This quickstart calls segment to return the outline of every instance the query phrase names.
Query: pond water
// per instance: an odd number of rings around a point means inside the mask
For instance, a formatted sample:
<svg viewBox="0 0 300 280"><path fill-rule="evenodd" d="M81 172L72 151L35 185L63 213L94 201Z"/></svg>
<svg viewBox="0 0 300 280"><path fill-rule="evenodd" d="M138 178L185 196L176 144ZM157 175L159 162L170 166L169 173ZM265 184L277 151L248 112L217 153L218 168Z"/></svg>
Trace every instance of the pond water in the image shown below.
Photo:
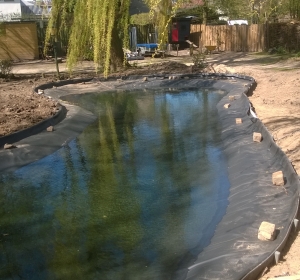
<svg viewBox="0 0 300 280"><path fill-rule="evenodd" d="M215 104L225 95L218 92L203 90L178 91L93 93L67 96L66 100L79 104L99 116L97 121L85 129L81 135L54 153L38 161L23 167L12 173L0 174L0 279L180 279L203 248L209 244L218 223L226 211L229 188L226 161L222 153L221 130Z"/></svg>

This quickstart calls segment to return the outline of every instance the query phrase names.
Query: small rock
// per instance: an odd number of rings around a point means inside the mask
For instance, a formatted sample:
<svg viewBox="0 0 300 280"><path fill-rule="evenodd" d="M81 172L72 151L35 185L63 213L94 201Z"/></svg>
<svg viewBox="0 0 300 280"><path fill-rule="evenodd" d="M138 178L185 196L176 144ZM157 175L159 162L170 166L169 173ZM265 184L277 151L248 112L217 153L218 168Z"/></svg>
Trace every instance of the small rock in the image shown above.
<svg viewBox="0 0 300 280"><path fill-rule="evenodd" d="M236 118L236 124L242 124L242 118Z"/></svg>
<svg viewBox="0 0 300 280"><path fill-rule="evenodd" d="M40 89L38 89L38 94L44 94L44 90Z"/></svg>
<svg viewBox="0 0 300 280"><path fill-rule="evenodd" d="M253 135L253 141L256 142L261 142L262 140L262 134L257 132L254 132Z"/></svg>
<svg viewBox="0 0 300 280"><path fill-rule="evenodd" d="M12 144L7 144L7 142L4 146L4 149L11 149L16 148L16 146Z"/></svg>
<svg viewBox="0 0 300 280"><path fill-rule="evenodd" d="M53 132L54 131L54 127L53 126L49 126L48 128L47 126L47 131L49 132Z"/></svg>
<svg viewBox="0 0 300 280"><path fill-rule="evenodd" d="M267 222L263 221L260 226L258 232L258 239L264 241L270 241L275 239L276 235L276 231L275 224L274 224Z"/></svg>
<svg viewBox="0 0 300 280"><path fill-rule="evenodd" d="M228 109L231 105L230 103L226 103L225 105L224 103L224 108Z"/></svg>
<svg viewBox="0 0 300 280"><path fill-rule="evenodd" d="M229 100L231 101L235 100L235 96L229 96Z"/></svg>
<svg viewBox="0 0 300 280"><path fill-rule="evenodd" d="M274 172L272 175L272 183L277 186L284 186L284 179L283 172L281 171L276 171L278 172Z"/></svg>
<svg viewBox="0 0 300 280"><path fill-rule="evenodd" d="M169 76L169 78L167 79L172 80L173 78L173 76Z"/></svg>
<svg viewBox="0 0 300 280"><path fill-rule="evenodd" d="M148 81L148 79L149 78L145 77L143 79L144 82Z"/></svg>
<svg viewBox="0 0 300 280"><path fill-rule="evenodd" d="M277 52L276 48L270 48L268 51L269 54L275 54Z"/></svg>

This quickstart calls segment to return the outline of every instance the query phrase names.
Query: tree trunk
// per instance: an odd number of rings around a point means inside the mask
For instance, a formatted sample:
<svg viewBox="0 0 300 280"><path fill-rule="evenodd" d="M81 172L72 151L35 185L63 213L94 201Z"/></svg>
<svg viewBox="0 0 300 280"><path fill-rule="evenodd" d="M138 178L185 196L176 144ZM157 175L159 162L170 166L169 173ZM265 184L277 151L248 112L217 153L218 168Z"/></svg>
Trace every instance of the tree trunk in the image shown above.
<svg viewBox="0 0 300 280"><path fill-rule="evenodd" d="M207 9L208 9L206 0L204 0L203 3L203 24L206 25L207 23L207 13L208 13Z"/></svg>
<svg viewBox="0 0 300 280"><path fill-rule="evenodd" d="M118 31L116 27L117 25L116 23L115 25L112 32L111 51L111 60L110 64L111 68L110 70L112 71L116 71L119 68L123 67L124 53L122 47L122 41L118 35Z"/></svg>

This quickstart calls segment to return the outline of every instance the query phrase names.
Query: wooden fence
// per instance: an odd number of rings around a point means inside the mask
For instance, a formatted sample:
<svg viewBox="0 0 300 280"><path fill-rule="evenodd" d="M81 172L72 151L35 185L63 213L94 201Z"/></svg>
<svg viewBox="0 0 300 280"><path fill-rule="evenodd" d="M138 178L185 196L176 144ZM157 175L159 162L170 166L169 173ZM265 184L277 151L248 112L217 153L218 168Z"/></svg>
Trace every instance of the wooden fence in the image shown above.
<svg viewBox="0 0 300 280"><path fill-rule="evenodd" d="M39 57L38 44L36 22L13 22L11 23L5 23L1 24L0 43L0 59L22 60L31 59L35 59Z"/></svg>
<svg viewBox="0 0 300 280"><path fill-rule="evenodd" d="M225 25L210 26L206 25L191 25L191 31L190 40L199 47L202 48L206 46L218 46L220 51L234 51L253 52L257 52L264 51L266 48L265 39L266 29L265 25L251 24L253 25L235 25L231 26Z"/></svg>

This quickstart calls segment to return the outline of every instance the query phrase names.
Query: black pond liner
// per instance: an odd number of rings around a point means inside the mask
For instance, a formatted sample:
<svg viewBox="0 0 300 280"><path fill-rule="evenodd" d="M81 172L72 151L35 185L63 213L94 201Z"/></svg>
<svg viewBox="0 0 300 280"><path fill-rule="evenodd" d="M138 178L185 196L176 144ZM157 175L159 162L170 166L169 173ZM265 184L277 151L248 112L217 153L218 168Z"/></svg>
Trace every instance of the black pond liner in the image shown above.
<svg viewBox="0 0 300 280"><path fill-rule="evenodd" d="M229 204L225 215L217 227L210 245L203 250L193 265L188 268L186 279L257 279L265 267L275 262L274 255L276 251L282 251L291 230L298 211L299 201L299 179L287 157L275 143L272 137L260 120L251 114L249 100L244 92L231 101L228 94L217 105L223 129L222 136L224 151L228 161L228 172L231 185L229 199ZM257 237L259 225L264 221L275 223L277 231L277 238L273 241L260 241ZM277 187L272 185L272 173L282 169L286 182L284 187ZM261 132L264 141L258 143L253 142L253 132ZM242 118L243 124L236 124L236 118ZM232 104L228 109L223 108L226 103Z"/></svg>
<svg viewBox="0 0 300 280"><path fill-rule="evenodd" d="M281 251L286 243L289 233L294 228L293 223L298 211L300 186L299 179L287 157L275 143L272 137L260 120L251 114L250 103L246 95L251 93L256 85L254 78L238 75L214 74L196 74L192 75L176 75L176 80L167 80L168 76L164 75L154 75L148 76L149 81L156 80L156 82L142 83L142 76L120 77L125 83L117 88L123 89L163 87L186 88L186 83L190 86L212 87L218 80L246 82L245 89L231 84L227 87L229 93L219 102L217 106L222 126L222 136L224 147L224 152L227 158L229 179L231 184L226 214L216 228L215 233L210 243L198 256L196 260L183 261L174 275L175 279L256 279L266 267L274 262L274 255L276 251ZM277 238L273 241L260 241L257 237L259 227L262 221L274 223L277 229ZM286 182L284 187L272 186L272 173L282 169ZM56 82L44 85L34 89L48 89L65 85L90 81L85 79ZM259 143L253 142L253 132L261 132L264 140ZM40 128L32 128L34 133L41 129L45 129L50 123L50 119L45 123L36 125ZM21 131L16 139L21 139L28 136L28 132ZM236 124L235 118L242 118L242 124ZM229 95L234 95L236 100L229 100ZM228 109L224 108L225 103L232 104ZM190 82L184 83L182 78L189 79ZM107 81L116 81L117 78L112 78Z"/></svg>

